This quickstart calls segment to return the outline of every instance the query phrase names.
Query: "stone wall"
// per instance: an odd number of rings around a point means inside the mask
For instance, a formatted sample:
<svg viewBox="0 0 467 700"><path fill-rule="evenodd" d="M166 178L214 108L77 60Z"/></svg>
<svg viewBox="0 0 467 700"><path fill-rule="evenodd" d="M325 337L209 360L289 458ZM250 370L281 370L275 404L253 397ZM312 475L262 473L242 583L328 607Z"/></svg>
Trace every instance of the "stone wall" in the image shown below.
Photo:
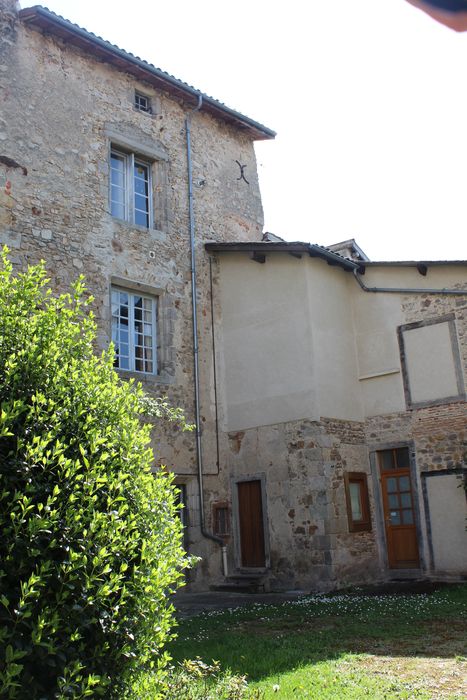
<svg viewBox="0 0 467 700"><path fill-rule="evenodd" d="M269 585L273 588L296 588L308 590L327 590L357 582L362 583L379 577L379 565L374 532L349 532L343 474L347 471L369 472L368 452L364 440L364 427L363 423L324 419L316 422L306 420L228 434L229 446L224 484L235 511L235 496L236 480L247 476L254 478L263 477L265 481L270 572ZM239 566L239 551L230 545L230 564L233 569Z"/></svg>
<svg viewBox="0 0 467 700"><path fill-rule="evenodd" d="M444 576L462 576L462 562L451 561L449 572L433 569L432 540L434 531L439 541L441 530L452 539L448 513L445 524L429 523L430 495L435 487L426 488L425 475L436 470L449 476L463 468L467 459L467 413L465 400L434 402L418 408L404 408L402 361L396 354L390 369L391 382L398 382L399 410L355 420L338 420L332 416L248 427L222 436L222 468L215 499L230 501L233 515L233 531L228 543L231 569L240 567L238 532L235 522L236 480L263 478L265 485L269 558L268 582L271 587L322 590L383 580L398 575L413 575L388 568L380 479L375 452L392 447L408 446L414 468L412 474L421 564L421 575ZM467 372L466 337L466 297L433 294L367 295L352 283L347 295L336 302L345 307L351 295L362 297L374 317L378 317L379 329L398 351L398 326L454 317L455 343L459 345L461 369L465 379ZM358 532L350 532L344 475L350 472L366 474L372 529ZM333 369L310 354L309 361L325 389L337 381ZM282 380L289 370L286 357L273 366L274 347L265 360L264 353L257 353L260 362L269 364ZM234 279L233 270L240 275L242 262L238 256L222 260L221 272ZM247 281L257 271L246 258L243 265L251 267L240 279L246 282L239 294L240 301L246 299L254 284ZM277 308L276 323L280 326L282 313L289 319L298 300L293 295ZM320 300L335 295L332 276L323 274ZM436 482L438 506L449 497L439 490L452 487L448 478ZM230 314L226 322L220 311L215 323L231 322L235 330L239 315ZM354 348L343 335L340 349L353 358ZM372 381L384 392L385 378L376 374ZM358 382L351 396L358 416ZM309 309L311 328L316 323L314 302ZM230 307L236 308L235 286L232 282ZM293 261L284 272L282 280L298 266ZM286 417L290 398L285 394L282 398ZM271 276L274 281L273 262L265 262ZM306 377L306 359L298 368ZM248 364L247 371L254 375L255 364ZM240 361L236 370L240 378L242 365ZM369 320L363 331L371 333ZM286 269L288 260L284 257L282 264ZM453 285L461 289L462 281ZM245 339L249 336L246 322ZM266 275L263 269L256 276ZM392 313L386 313L388 304Z"/></svg>
<svg viewBox="0 0 467 700"><path fill-rule="evenodd" d="M150 393L167 395L174 405L182 406L192 422L194 400L189 225L185 119L193 106L156 89L56 38L27 27L14 14L15 2L0 2L0 243L9 246L12 260L18 269L43 259L56 292L65 290L82 273L94 298L93 309L98 324L100 347L108 346L110 331L110 286L113 280L130 288L142 288L159 296L160 376L136 376ZM191 118L201 360L202 412L206 468L209 473L216 461L212 393L212 363L208 258L202 244L207 240L257 240L261 237L263 217L252 138L200 111ZM109 157L111 144L148 156L152 164L155 228L144 228L112 217L109 208ZM200 537L194 434L160 430L154 441L158 463L167 464L187 485L191 550L208 557L218 549ZM152 115L134 109L134 90L139 90L152 100ZM248 183L238 179L237 160L246 166ZM213 568L221 571L217 560Z"/></svg>

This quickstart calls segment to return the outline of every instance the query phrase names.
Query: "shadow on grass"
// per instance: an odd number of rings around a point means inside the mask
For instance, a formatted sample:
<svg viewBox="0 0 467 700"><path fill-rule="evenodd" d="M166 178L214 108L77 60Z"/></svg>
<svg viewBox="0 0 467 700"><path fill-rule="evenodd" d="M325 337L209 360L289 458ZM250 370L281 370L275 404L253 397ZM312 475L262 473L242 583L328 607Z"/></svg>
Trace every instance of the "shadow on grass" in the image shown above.
<svg viewBox="0 0 467 700"><path fill-rule="evenodd" d="M262 605L201 615L181 622L178 631L178 638L171 646L170 651L175 661L198 656L206 661L219 660L222 668L228 668L255 681L307 665L336 659L349 654L367 654L392 657L454 658L467 656L467 585L425 596L338 596L327 598L325 603L317 597L277 606Z"/></svg>

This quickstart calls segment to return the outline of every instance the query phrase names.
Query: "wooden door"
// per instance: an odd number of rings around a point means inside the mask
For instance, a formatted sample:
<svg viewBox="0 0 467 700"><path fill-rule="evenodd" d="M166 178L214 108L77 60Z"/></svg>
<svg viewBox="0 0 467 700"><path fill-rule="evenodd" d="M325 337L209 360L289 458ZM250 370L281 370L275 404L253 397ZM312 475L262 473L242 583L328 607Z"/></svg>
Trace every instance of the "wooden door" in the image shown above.
<svg viewBox="0 0 467 700"><path fill-rule="evenodd" d="M265 555L264 530L263 521L262 495L261 484L261 480L252 480L237 483L238 493L239 525L240 535L241 563L242 567L261 568L266 566Z"/></svg>
<svg viewBox="0 0 467 700"><path fill-rule="evenodd" d="M388 558L389 567L396 569L419 568L419 557L415 515L415 509L409 469L399 469L395 468L390 471L381 471L381 478Z"/></svg>

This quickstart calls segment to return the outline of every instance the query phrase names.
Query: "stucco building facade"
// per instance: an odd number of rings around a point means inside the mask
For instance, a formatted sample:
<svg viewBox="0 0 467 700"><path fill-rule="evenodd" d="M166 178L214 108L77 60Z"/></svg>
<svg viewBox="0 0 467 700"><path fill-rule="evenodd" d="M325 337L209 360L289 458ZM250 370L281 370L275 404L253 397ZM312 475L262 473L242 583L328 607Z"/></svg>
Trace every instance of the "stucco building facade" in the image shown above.
<svg viewBox="0 0 467 700"><path fill-rule="evenodd" d="M0 0L0 242L7 245L18 270L43 258L55 289L62 292L81 273L93 295L101 348L115 341L117 369L123 378L134 377L153 395L166 395L200 428L195 433L163 432L154 437L157 461L174 471L183 496L187 548L203 560L188 576L193 589L225 583L225 574L255 578L269 588L323 589L405 575L459 578L467 573L466 504L461 482L467 449L465 382L467 371L467 264L372 264L352 242L328 248L283 242L263 235L263 218L253 141L275 137L271 130L43 8L19 9L12 0Z"/></svg>
<svg viewBox="0 0 467 700"><path fill-rule="evenodd" d="M240 566L256 555L258 562L265 562L273 588L328 588L394 578L434 576L453 579L464 576L467 570L465 473L467 412L465 400L466 344L466 263L377 263L339 258L325 248L296 243L264 242L232 244L213 243L206 246L219 262L219 282L215 293L219 312L217 335L225 438L228 443L224 487L232 497L234 553ZM260 527L258 511L262 509L262 541L251 556L242 528ZM245 480L261 493L252 515L240 485Z"/></svg>

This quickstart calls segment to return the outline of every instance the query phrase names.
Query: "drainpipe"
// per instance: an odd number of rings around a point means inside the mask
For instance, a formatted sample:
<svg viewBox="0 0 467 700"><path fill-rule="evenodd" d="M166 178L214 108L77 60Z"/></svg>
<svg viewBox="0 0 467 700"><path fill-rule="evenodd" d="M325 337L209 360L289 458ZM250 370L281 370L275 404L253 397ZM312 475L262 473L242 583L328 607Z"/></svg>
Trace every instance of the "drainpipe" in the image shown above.
<svg viewBox="0 0 467 700"><path fill-rule="evenodd" d="M355 279L363 291L376 293L380 292L387 293L392 293L407 294L412 293L444 295L467 296L467 290L443 288L444 289L422 288L396 288L374 287L367 287L363 282L358 274L358 270L354 269L353 272Z"/></svg>
<svg viewBox="0 0 467 700"><path fill-rule="evenodd" d="M196 444L197 470L199 494L200 522L201 535L205 538L213 541L221 547L222 555L223 575L228 576L227 559L227 549L223 539L210 533L205 528L204 505L203 469L200 415L199 365L198 325L197 318L197 294L196 271L195 234L194 203L191 146L191 116L202 108L202 95L198 95L198 105L187 114L185 122L188 180L189 217L189 227L191 262L192 323L193 341L194 381L194 389Z"/></svg>

